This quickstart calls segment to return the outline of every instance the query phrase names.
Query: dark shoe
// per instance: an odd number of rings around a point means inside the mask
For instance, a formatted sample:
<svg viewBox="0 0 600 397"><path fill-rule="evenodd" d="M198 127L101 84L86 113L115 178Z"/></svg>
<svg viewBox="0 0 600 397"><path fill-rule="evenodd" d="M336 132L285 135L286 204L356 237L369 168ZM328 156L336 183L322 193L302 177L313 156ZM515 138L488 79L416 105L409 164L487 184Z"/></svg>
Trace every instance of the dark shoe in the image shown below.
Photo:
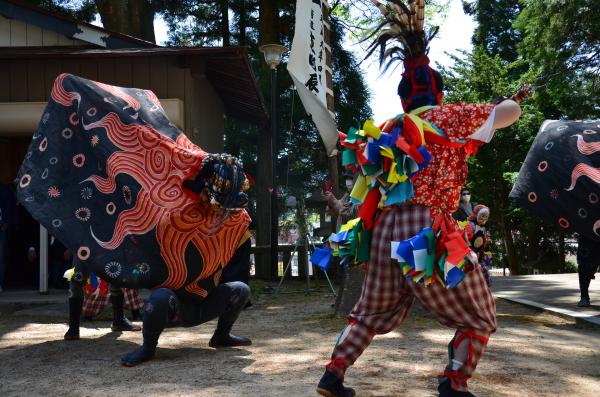
<svg viewBox="0 0 600 397"><path fill-rule="evenodd" d="M70 329L66 332L64 336L64 340L69 341L75 340L79 340L80 338L79 329L78 327L76 328L68 328Z"/></svg>
<svg viewBox="0 0 600 397"><path fill-rule="evenodd" d="M356 396L355 390L351 388L345 387L344 388L343 381L338 378L332 373L326 370L319 383L317 387L317 392L321 395L327 397L352 397Z"/></svg>
<svg viewBox="0 0 600 397"><path fill-rule="evenodd" d="M451 384L450 379L446 378L439 384L438 389L439 393L439 397L477 397L471 393L467 391L458 391L451 388Z"/></svg>
<svg viewBox="0 0 600 397"><path fill-rule="evenodd" d="M230 334L223 336L215 334L209 342L209 346L213 348L219 348L241 346L248 346L252 344L251 340L247 338L237 336Z"/></svg>
<svg viewBox="0 0 600 397"><path fill-rule="evenodd" d="M111 330L116 332L121 331L140 331L141 327L135 325L125 317L123 309L124 299L122 290L111 285L111 293L110 300L112 305L113 311L113 321L111 326Z"/></svg>
<svg viewBox="0 0 600 397"><path fill-rule="evenodd" d="M142 317L139 309L134 309L136 310L131 310L131 317L133 321L141 321L142 319Z"/></svg>
<svg viewBox="0 0 600 397"><path fill-rule="evenodd" d="M577 305L577 307L590 307L591 305L589 298L582 298Z"/></svg>
<svg viewBox="0 0 600 397"><path fill-rule="evenodd" d="M243 309L244 309L244 310L252 307L253 305L251 301L249 300L248 300L245 305Z"/></svg>
<svg viewBox="0 0 600 397"><path fill-rule="evenodd" d="M69 328L64 336L64 340L70 341L73 340L80 340L80 322L81 312L83 305L83 298L68 298L69 308Z"/></svg>
<svg viewBox="0 0 600 397"><path fill-rule="evenodd" d="M135 331L133 332L141 331L141 327L132 323L131 321L124 317L122 319L118 321L115 319L112 324L110 329L114 332L129 331Z"/></svg>
<svg viewBox="0 0 600 397"><path fill-rule="evenodd" d="M128 367L132 367L140 364L153 358L155 354L155 349L150 349L144 346L142 346L134 351L129 353L121 358L121 365Z"/></svg>

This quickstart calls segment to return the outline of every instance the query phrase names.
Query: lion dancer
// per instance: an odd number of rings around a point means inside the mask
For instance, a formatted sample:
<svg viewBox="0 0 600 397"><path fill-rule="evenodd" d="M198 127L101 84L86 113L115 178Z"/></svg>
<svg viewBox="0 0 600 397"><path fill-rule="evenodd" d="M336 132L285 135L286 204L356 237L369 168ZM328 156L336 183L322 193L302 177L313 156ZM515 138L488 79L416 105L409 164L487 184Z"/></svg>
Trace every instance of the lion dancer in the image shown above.
<svg viewBox="0 0 600 397"><path fill-rule="evenodd" d="M207 295L202 299L185 291L166 288L159 288L153 291L143 310L143 345L122 357L121 364L127 367L132 367L154 358L160 335L167 326L193 327L218 318L217 326L209 342L209 346L215 349L251 345L251 339L234 335L230 333L238 317L250 299L251 291L246 277L241 282L239 275L235 274L241 258L246 258L249 254L250 242L247 230L249 222L242 222L238 230L246 230L239 240L235 252L223 269L214 275L214 285L208 284L206 288ZM228 215L227 211L238 211L247 206L248 202L247 195L240 191L249 189L249 182L244 174L241 162L234 157L226 154L209 154L203 161L201 174L196 177L194 181L186 181L183 186L202 201L212 203L212 211L219 214L224 220Z"/></svg>
<svg viewBox="0 0 600 397"><path fill-rule="evenodd" d="M385 6L373 1L384 13L390 29L379 35L369 54L380 46L382 64L391 53L387 66L394 60L403 59L404 71L398 90L405 112L410 112L431 123L445 134L446 139L427 141L427 150L431 157L429 164L410 179L414 185L414 197L402 203L373 210L373 219L364 223L372 228L370 255L360 298L348 318L349 324L341 333L317 389L319 394L329 397L355 397L355 391L343 385L345 372L360 356L376 335L388 333L401 324L416 299L444 325L456 330L448 346L449 358L447 366L440 375L438 388L440 396L473 396L468 392L467 381L472 377L490 336L496 329L496 314L495 303L476 259L464 267L464 279L451 289L437 281L426 285L405 277L401 268L392 258L391 242L407 240L429 227L445 236L451 236L460 229L450 215L457 209L461 187L467 179L467 157L481 145L491 140L494 130L512 125L520 117L520 107L514 100L507 99L496 105L484 104L462 104L442 105L443 85L441 75L429 66L428 42L436 32L427 36L423 30L423 1L410 2L411 10L399 1L390 2ZM381 131L391 133L401 125L401 117L385 123ZM407 136L398 138L396 146L411 144L411 137ZM385 50L389 40L397 40L403 46ZM368 197L362 207L361 215L365 215ZM460 238L445 243L460 245ZM429 109L422 106L436 106Z"/></svg>
<svg viewBox="0 0 600 397"><path fill-rule="evenodd" d="M143 346L122 359L123 365L135 365L153 358L160 333L169 322L191 326L219 317L216 331L209 345L215 347L247 345L251 340L231 335L232 327L250 294L248 285L239 281L221 282L222 277L251 221L245 209L249 200L245 192L249 186L240 160L225 154L209 154L194 144L169 120L155 94L147 90L113 86L63 73L56 78L42 119L33 137L18 175L18 198L31 215L72 251L76 261L71 273L69 299L69 327L65 339L78 340L84 283L89 279L93 288L98 277L111 285L111 298L114 311L113 330L140 330L124 317L122 288L146 288L154 290L144 312ZM247 251L238 250L245 258Z"/></svg>

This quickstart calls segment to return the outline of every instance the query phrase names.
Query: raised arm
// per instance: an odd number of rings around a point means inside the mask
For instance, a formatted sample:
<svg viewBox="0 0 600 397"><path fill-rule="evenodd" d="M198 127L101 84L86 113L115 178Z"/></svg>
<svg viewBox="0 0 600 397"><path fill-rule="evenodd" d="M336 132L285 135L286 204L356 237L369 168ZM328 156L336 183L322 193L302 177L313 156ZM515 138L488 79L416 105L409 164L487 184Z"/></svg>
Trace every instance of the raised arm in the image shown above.
<svg viewBox="0 0 600 397"><path fill-rule="evenodd" d="M494 129L504 128L509 126L516 122L519 118L521 114L521 109L519 105L513 100L507 99L498 104L495 108L495 113L493 125Z"/></svg>

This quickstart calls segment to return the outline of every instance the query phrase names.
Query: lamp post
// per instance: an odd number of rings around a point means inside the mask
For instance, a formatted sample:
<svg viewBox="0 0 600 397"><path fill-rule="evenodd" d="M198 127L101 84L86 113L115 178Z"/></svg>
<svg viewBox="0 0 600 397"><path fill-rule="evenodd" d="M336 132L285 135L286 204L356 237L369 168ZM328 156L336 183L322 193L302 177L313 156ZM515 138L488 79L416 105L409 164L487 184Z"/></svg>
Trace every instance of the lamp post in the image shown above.
<svg viewBox="0 0 600 397"><path fill-rule="evenodd" d="M271 271L277 274L278 264L278 222L277 199L276 177L277 150L277 67L280 63L283 54L287 51L286 47L278 44L267 44L259 47L259 49L264 55L266 64L269 65L271 72L271 109L270 113L271 125L271 144L272 162L271 205L271 236L270 241L271 267Z"/></svg>

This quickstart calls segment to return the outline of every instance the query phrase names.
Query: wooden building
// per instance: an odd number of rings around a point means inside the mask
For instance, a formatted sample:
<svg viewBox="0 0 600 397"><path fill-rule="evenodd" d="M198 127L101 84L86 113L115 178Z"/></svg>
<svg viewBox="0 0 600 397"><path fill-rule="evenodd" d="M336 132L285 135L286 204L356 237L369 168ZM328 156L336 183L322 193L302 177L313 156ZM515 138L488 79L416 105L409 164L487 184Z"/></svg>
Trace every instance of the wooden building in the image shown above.
<svg viewBox="0 0 600 397"><path fill-rule="evenodd" d="M211 153L223 151L223 132L225 116L260 125L266 125L268 118L264 102L248 59L246 49L241 47L187 48L167 48L48 12L13 0L0 0L0 183L11 183L16 175L49 96L54 79L61 73L66 72L108 84L152 90L160 100L170 119L195 143ZM46 231L40 228L40 290L46 290L45 278L47 266Z"/></svg>

